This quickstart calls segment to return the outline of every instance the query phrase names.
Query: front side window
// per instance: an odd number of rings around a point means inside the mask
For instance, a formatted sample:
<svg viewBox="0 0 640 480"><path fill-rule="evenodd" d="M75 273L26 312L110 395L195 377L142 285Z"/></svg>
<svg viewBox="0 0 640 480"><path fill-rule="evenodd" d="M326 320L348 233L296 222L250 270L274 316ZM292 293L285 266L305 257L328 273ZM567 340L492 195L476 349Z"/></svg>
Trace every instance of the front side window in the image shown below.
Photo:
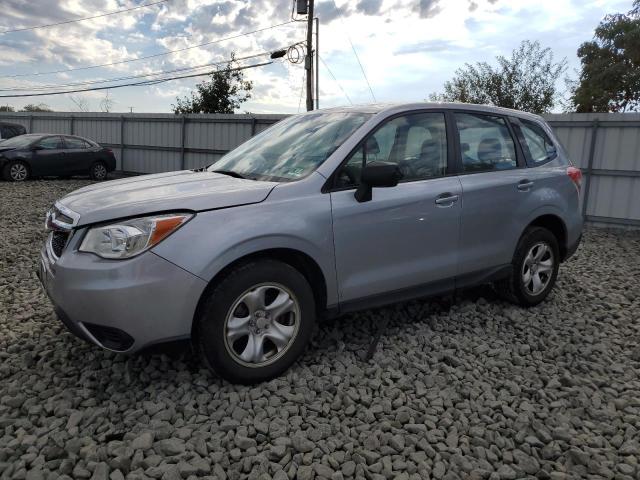
<svg viewBox="0 0 640 480"><path fill-rule="evenodd" d="M519 128L522 135L521 142L526 155L533 164L541 164L556 157L556 149L547 134L540 126L533 122L521 119Z"/></svg>
<svg viewBox="0 0 640 480"><path fill-rule="evenodd" d="M515 145L505 121L502 117L483 114L456 113L455 116L460 138L462 161L462 168L464 172L476 172L513 169L517 167Z"/></svg>
<svg viewBox="0 0 640 480"><path fill-rule="evenodd" d="M50 150L63 148L62 147L61 137L53 136L55 137L47 137L39 141L36 145L45 150Z"/></svg>
<svg viewBox="0 0 640 480"><path fill-rule="evenodd" d="M319 166L347 139L370 118L371 114L350 112L321 112L293 116L282 121L249 140L206 169L211 172L220 171L230 172L236 175L253 179L283 181L291 181L298 180L310 174Z"/></svg>
<svg viewBox="0 0 640 480"><path fill-rule="evenodd" d="M84 149L88 148L87 145L85 141L79 138L71 137L65 137L65 142L67 150L68 149Z"/></svg>
<svg viewBox="0 0 640 480"><path fill-rule="evenodd" d="M360 182L361 169L368 163L378 161L397 164L403 174L402 181L413 181L437 177L447 174L447 146L446 127L444 113L421 113L405 115L389 120L366 138L360 146L341 167L336 177L336 187L341 188L356 187Z"/></svg>

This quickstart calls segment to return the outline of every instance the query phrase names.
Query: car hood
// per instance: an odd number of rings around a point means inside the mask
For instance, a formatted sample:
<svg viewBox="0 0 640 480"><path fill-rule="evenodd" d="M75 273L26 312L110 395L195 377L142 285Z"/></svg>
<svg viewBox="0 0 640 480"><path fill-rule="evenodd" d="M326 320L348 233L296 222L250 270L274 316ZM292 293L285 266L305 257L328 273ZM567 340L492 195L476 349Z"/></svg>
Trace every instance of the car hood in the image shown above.
<svg viewBox="0 0 640 480"><path fill-rule="evenodd" d="M211 172L178 171L167 173L139 176L95 184L76 190L57 202L79 215L78 226L119 218L149 214L159 212L188 210L199 211L263 202L277 183L241 179Z"/></svg>

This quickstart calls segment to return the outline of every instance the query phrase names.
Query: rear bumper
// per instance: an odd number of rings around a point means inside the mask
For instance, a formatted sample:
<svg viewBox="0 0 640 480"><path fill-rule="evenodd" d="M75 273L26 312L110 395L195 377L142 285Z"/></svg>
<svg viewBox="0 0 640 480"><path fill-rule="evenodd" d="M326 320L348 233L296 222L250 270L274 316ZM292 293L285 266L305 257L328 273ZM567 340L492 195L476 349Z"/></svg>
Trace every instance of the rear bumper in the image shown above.
<svg viewBox="0 0 640 480"><path fill-rule="evenodd" d="M207 283L151 252L147 252L130 260L120 261L108 261L91 254L79 253L68 248L54 264L45 250L41 254L41 262L38 275L48 296L54 304L56 314L65 326L75 335L84 340L111 351L133 353L153 344L190 337L193 316L199 299Z"/></svg>
<svg viewBox="0 0 640 480"><path fill-rule="evenodd" d="M575 254L581 242L582 238L582 234L580 234L575 241L571 244L567 246L567 248L563 261L565 261Z"/></svg>

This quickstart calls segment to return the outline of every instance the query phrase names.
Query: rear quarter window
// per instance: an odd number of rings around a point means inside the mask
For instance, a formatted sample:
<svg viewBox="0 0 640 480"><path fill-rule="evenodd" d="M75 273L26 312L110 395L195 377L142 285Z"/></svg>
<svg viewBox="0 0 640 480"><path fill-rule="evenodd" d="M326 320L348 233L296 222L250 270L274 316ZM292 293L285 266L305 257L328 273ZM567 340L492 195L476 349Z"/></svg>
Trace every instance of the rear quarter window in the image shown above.
<svg viewBox="0 0 640 480"><path fill-rule="evenodd" d="M520 119L518 127L520 142L528 163L532 166L537 166L548 162L558 157L558 149L542 126L532 121Z"/></svg>

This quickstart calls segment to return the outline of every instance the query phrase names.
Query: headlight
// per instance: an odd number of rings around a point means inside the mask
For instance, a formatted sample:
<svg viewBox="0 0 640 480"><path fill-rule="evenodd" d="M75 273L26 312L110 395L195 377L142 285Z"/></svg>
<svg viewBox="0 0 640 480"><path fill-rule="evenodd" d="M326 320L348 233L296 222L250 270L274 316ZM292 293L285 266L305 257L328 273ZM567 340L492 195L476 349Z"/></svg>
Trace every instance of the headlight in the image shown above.
<svg viewBox="0 0 640 480"><path fill-rule="evenodd" d="M151 248L176 230L191 218L194 214L178 213L137 218L103 226L95 227L89 230L83 240L79 250L96 254L101 257L109 259L123 259L135 256Z"/></svg>

